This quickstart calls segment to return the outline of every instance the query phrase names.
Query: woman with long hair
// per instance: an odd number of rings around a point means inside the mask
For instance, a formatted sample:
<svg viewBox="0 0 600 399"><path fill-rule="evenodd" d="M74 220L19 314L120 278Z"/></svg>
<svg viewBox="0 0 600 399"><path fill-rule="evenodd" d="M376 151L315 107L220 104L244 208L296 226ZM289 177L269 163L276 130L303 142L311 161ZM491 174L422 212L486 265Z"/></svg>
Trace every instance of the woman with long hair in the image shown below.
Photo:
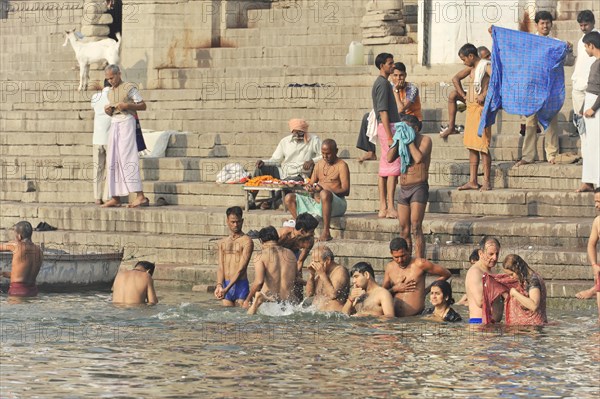
<svg viewBox="0 0 600 399"><path fill-rule="evenodd" d="M546 308L546 289L544 281L521 257L515 254L507 255L503 262L503 267L506 273L519 283L513 284L508 292L507 299L505 306L505 316L507 324L522 325L541 325L547 323Z"/></svg>

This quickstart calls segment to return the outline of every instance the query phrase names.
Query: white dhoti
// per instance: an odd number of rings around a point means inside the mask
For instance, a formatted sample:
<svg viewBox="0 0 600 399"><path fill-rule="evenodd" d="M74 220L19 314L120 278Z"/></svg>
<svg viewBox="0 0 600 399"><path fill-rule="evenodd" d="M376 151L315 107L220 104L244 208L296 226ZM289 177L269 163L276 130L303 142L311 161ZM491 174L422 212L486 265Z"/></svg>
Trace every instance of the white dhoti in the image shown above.
<svg viewBox="0 0 600 399"><path fill-rule="evenodd" d="M142 184L139 165L139 159L136 142L136 126L134 116L129 116L125 119L117 118L113 118L111 124L108 143L107 156L107 173L108 193L110 197L127 196L129 193L142 191Z"/></svg>
<svg viewBox="0 0 600 399"><path fill-rule="evenodd" d="M596 112L593 118L584 118L586 130L585 134L581 135L581 152L583 159L582 178L582 182L592 184L599 188L600 184L600 110ZM592 107L598 96L587 92L585 98L584 112Z"/></svg>

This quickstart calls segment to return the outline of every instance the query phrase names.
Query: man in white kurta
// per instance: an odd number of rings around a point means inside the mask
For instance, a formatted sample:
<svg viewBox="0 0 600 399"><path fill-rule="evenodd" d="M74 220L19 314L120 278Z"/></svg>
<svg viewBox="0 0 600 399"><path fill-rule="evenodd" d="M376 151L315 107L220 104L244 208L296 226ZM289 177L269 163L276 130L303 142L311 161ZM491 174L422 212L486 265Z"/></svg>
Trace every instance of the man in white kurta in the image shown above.
<svg viewBox="0 0 600 399"><path fill-rule="evenodd" d="M103 200L107 199L106 180L106 151L112 118L105 113L104 108L109 103L107 95L110 85L105 80L105 86L103 90L93 95L91 99L91 105L94 110L93 151L93 168L94 186L93 184L95 204L99 205L103 204Z"/></svg>
<svg viewBox="0 0 600 399"><path fill-rule="evenodd" d="M594 187L600 187L600 93L600 32L590 32L584 36L583 40L587 54L594 57L594 62L591 67L589 75L584 104L584 110L583 114L585 123L585 132L582 136L581 144L582 148L583 165L582 170L582 185L578 191L583 192L594 191Z"/></svg>
<svg viewBox="0 0 600 399"><path fill-rule="evenodd" d="M136 193L136 198L128 207L149 206L149 200L144 196L139 165L139 159L136 141L136 122L135 117L137 111L146 110L146 105L136 87L131 83L122 81L119 67L115 65L108 65L105 70L105 76L111 86L108 92L109 103L105 107L106 114L112 117L107 151L108 187L108 193L111 198L102 207L111 207L120 206L120 196L127 196L131 193Z"/></svg>
<svg viewBox="0 0 600 399"><path fill-rule="evenodd" d="M592 31L597 31L595 28L595 18L593 13L589 10L585 10L578 13L577 21L583 34L577 44L577 56L572 77L572 98L574 114L575 119L582 117L584 99L591 66L596 58L589 57L585 50L583 40L583 36Z"/></svg>

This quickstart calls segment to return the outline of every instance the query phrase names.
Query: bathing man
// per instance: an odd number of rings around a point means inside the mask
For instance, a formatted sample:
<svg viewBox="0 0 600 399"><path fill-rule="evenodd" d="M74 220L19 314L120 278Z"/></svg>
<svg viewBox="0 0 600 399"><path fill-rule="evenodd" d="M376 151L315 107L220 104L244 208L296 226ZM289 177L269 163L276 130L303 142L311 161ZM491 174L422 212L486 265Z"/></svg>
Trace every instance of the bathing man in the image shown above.
<svg viewBox="0 0 600 399"><path fill-rule="evenodd" d="M498 240L492 237L485 237L480 241L479 256L479 260L471 266L466 275L465 284L467 298L469 310L469 324L481 324L483 317L483 275L491 273L497 262L500 252L500 244ZM492 317L495 322L500 321L502 317L502 300L497 300L492 305Z"/></svg>
<svg viewBox="0 0 600 399"><path fill-rule="evenodd" d="M262 246L261 252L256 256L255 263L255 278L249 294L244 302L243 307L248 308L248 314L255 314L261 304L265 301L284 301L297 302L294 292L294 284L296 280L296 257L292 251L278 245L278 238L277 230L271 225L260 230L259 236ZM252 307L249 305L253 299Z"/></svg>
<svg viewBox="0 0 600 399"><path fill-rule="evenodd" d="M312 261L308 268L309 272L309 276L306 287L306 297L314 296L313 303L319 311L332 311L341 312L348 296L350 280L348 270L343 266L335 262L334 255L330 248L326 246L317 246L312 253Z"/></svg>
<svg viewBox="0 0 600 399"><path fill-rule="evenodd" d="M342 310L342 312L348 315L363 316L377 316L394 317L394 310L393 299L389 291L381 287L376 283L373 268L368 262L359 262L353 266L351 273L352 279L352 287L347 300Z"/></svg>
<svg viewBox="0 0 600 399"><path fill-rule="evenodd" d="M390 249L393 260L386 265L383 283L383 288L388 289L394 297L394 308L396 317L404 317L416 315L422 312L424 308L426 291L425 282L426 273L439 276L438 280L446 280L451 277L451 273L445 267L435 264L424 258L412 258L408 244L403 238L396 238L390 241Z"/></svg>
<svg viewBox="0 0 600 399"><path fill-rule="evenodd" d="M116 277L113 286L113 303L132 305L133 304L158 304L158 299L154 287L152 278L155 268L155 264L147 261L139 261L132 270L119 272Z"/></svg>
<svg viewBox="0 0 600 399"><path fill-rule="evenodd" d="M41 267L43 260L43 254L39 246L33 243L31 239L33 231L31 224L26 221L20 221L13 226L14 241L6 243L0 244L0 251L8 251L12 252L12 267L11 272L3 271L0 276L10 279L10 284L8 292L8 296L31 297L37 296L38 292L36 284L36 279Z"/></svg>
<svg viewBox="0 0 600 399"><path fill-rule="evenodd" d="M243 212L239 205L226 209L227 225L230 232L229 236L219 241L218 246L219 265L218 266L216 288L214 292L215 297L222 300L223 306L234 306L236 303L241 306L249 292L249 284L247 276L247 268L254 248L254 244L251 238L246 235L242 230L243 224Z"/></svg>

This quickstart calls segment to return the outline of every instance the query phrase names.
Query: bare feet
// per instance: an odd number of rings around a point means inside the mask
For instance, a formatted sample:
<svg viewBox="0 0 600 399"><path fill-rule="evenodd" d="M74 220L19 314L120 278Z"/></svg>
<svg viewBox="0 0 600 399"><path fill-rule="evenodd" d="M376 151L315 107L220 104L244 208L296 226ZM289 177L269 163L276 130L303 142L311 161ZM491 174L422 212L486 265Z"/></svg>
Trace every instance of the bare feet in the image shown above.
<svg viewBox="0 0 600 399"><path fill-rule="evenodd" d="M446 139L449 135L454 134L459 134L459 133L453 126L452 130L450 127L447 127L447 128L440 132L440 136L442 139Z"/></svg>
<svg viewBox="0 0 600 399"><path fill-rule="evenodd" d="M595 287L592 287L592 288L578 292L575 296L579 299L590 299L596 296L596 292Z"/></svg>
<svg viewBox="0 0 600 399"><path fill-rule="evenodd" d="M373 160L377 160L377 158L376 153L368 151L370 152L366 152L363 156L358 158L358 162L361 163L365 161Z"/></svg>
<svg viewBox="0 0 600 399"><path fill-rule="evenodd" d="M146 207L150 206L149 205L149 200L147 197L143 197L141 200L136 198L136 200L132 203L126 206L129 208Z"/></svg>
<svg viewBox="0 0 600 399"><path fill-rule="evenodd" d="M111 199L102 205L100 206L104 208L113 207L120 207L121 205L120 201L114 198Z"/></svg>
<svg viewBox="0 0 600 399"><path fill-rule="evenodd" d="M389 209L391 210L388 210L385 217L389 219L394 219L398 218L398 213L393 209Z"/></svg>
<svg viewBox="0 0 600 399"><path fill-rule="evenodd" d="M380 209L378 213L378 218L386 218L387 214L387 210L385 209Z"/></svg>
<svg viewBox="0 0 600 399"><path fill-rule="evenodd" d="M514 167L519 167L525 165L531 164L534 162L530 162L523 159L522 159L515 163Z"/></svg>
<svg viewBox="0 0 600 399"><path fill-rule="evenodd" d="M555 158L552 158L548 160L548 163L551 164L556 164Z"/></svg>
<svg viewBox="0 0 600 399"><path fill-rule="evenodd" d="M478 184L470 182L467 183L459 187L458 188L459 191L472 190L477 190L481 188L482 187Z"/></svg>
<svg viewBox="0 0 600 399"><path fill-rule="evenodd" d="M578 193L589 192L593 192L594 190L594 188L592 184L587 183L583 183L576 191Z"/></svg>
<svg viewBox="0 0 600 399"><path fill-rule="evenodd" d="M492 190L492 189L491 185L489 181L484 181L479 190L481 192L485 191L489 191Z"/></svg>
<svg viewBox="0 0 600 399"><path fill-rule="evenodd" d="M98 205L102 205L103 203L104 202L100 199L99 199L95 201L95 204Z"/></svg>

